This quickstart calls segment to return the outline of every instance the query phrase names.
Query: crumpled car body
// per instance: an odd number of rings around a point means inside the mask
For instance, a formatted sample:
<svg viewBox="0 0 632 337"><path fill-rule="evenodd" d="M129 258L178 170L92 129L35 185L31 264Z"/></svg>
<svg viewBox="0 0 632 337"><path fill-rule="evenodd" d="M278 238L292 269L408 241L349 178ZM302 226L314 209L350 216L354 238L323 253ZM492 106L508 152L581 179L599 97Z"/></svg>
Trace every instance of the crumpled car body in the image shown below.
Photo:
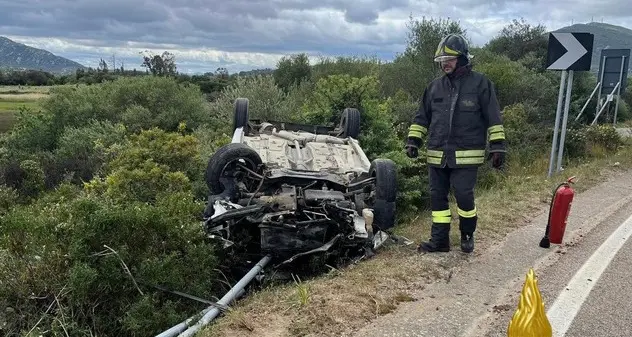
<svg viewBox="0 0 632 337"><path fill-rule="evenodd" d="M371 256L389 237L388 233L395 224L397 185L396 167L390 159L369 160L357 140L360 130L360 112L356 109L344 109L339 127L314 126L271 121L249 120L248 99L240 98L235 101L232 142L218 149L208 161L205 177L210 193L204 215L204 229L209 237L221 240L225 249L235 249L251 257L271 255L277 266L288 264L307 256L317 255L326 258L360 258Z"/></svg>

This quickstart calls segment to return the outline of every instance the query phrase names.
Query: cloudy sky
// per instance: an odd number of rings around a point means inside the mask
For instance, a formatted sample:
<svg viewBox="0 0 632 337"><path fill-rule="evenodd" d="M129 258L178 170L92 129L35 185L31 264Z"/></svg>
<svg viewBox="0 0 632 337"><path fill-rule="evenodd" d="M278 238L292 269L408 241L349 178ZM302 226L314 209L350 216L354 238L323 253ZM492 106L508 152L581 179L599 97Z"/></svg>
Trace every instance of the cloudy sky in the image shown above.
<svg viewBox="0 0 632 337"><path fill-rule="evenodd" d="M0 34L16 41L47 50L89 66L96 67L101 56L109 62L115 54L117 66L123 61L126 69L140 68L141 58L139 51L150 50L159 53L167 49L175 54L179 72L200 72L213 71L221 66L228 68L230 72L275 66L277 60L285 54L306 52L315 57L319 55L370 55L390 60L405 48L408 16L421 17L449 18L460 21L475 44L482 45L500 31L511 19L523 17L532 24L542 23L552 30L575 23L586 23L595 20L632 28L632 10L628 0L488 0L442 0L267 0L0 0Z"/></svg>

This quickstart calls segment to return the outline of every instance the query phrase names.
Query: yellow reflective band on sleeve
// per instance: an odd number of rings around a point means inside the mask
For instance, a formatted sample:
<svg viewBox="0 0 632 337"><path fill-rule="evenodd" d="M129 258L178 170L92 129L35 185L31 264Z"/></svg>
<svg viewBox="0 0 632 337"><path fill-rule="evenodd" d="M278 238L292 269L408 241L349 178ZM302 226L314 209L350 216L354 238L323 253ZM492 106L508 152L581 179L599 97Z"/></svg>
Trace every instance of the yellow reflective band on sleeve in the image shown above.
<svg viewBox="0 0 632 337"><path fill-rule="evenodd" d="M427 128L417 124L412 124L409 128L409 130L408 137L412 137L421 138L425 137L425 136L427 132Z"/></svg>
<svg viewBox="0 0 632 337"><path fill-rule="evenodd" d="M448 210L436 211L432 211L432 221L435 223L447 224L451 223L451 213L450 209L446 209Z"/></svg>
<svg viewBox="0 0 632 337"><path fill-rule="evenodd" d="M490 141L506 140L505 139L505 134L503 125L494 125L488 128L489 140Z"/></svg>
<svg viewBox="0 0 632 337"><path fill-rule="evenodd" d="M423 136L421 132L417 131L411 131L413 130L409 131L408 136L408 137L421 138L419 139L423 138Z"/></svg>
<svg viewBox="0 0 632 337"><path fill-rule="evenodd" d="M483 164L485 159L485 150L461 150L455 151L456 161L456 165L464 165Z"/></svg>
<svg viewBox="0 0 632 337"><path fill-rule="evenodd" d="M438 150L427 150L427 155L426 153L427 159L427 163L429 164L440 165L443 156L443 152Z"/></svg>
<svg viewBox="0 0 632 337"><path fill-rule="evenodd" d="M465 211L457 207L457 212L461 217L466 218L472 218L476 216L477 214L476 206L473 210L469 211Z"/></svg>
<svg viewBox="0 0 632 337"><path fill-rule="evenodd" d="M423 134L427 133L427 128L423 126L416 124L412 124L409 129L411 131L417 131L422 133Z"/></svg>

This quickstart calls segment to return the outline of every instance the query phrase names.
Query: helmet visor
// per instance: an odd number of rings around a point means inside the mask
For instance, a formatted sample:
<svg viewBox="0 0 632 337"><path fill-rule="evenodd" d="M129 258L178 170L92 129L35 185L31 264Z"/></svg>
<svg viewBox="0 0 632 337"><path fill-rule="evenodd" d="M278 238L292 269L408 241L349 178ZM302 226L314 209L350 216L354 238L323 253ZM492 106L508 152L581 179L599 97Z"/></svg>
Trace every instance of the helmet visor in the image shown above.
<svg viewBox="0 0 632 337"><path fill-rule="evenodd" d="M441 55L443 56L438 56L434 58L434 61L438 63L442 62L449 61L456 59L457 59L457 56L445 55Z"/></svg>

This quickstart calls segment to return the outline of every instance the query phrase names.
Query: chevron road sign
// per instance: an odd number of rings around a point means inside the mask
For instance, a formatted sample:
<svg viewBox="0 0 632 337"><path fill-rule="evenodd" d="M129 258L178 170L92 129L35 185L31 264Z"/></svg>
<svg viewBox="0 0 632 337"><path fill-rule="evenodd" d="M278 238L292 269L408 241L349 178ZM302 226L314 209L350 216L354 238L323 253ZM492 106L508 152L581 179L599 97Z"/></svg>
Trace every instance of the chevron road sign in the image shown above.
<svg viewBox="0 0 632 337"><path fill-rule="evenodd" d="M547 54L547 70L562 70L589 71L590 69L592 58L594 35L589 33L565 33L555 32L550 34L549 38Z"/></svg>
<svg viewBox="0 0 632 337"><path fill-rule="evenodd" d="M558 97L553 139L551 148L548 177L552 175L555 167L555 172L560 172L562 162L567 123L569 113L574 71L590 71L592 58L594 35L589 33L567 33L555 32L549 34L549 39L547 55L547 70L562 70L561 80ZM565 102L563 101L564 95L564 85L566 81L566 98ZM558 130L560 126L561 121L561 133L558 146ZM557 150L557 165L554 164ZM562 106L564 111L562 116Z"/></svg>

